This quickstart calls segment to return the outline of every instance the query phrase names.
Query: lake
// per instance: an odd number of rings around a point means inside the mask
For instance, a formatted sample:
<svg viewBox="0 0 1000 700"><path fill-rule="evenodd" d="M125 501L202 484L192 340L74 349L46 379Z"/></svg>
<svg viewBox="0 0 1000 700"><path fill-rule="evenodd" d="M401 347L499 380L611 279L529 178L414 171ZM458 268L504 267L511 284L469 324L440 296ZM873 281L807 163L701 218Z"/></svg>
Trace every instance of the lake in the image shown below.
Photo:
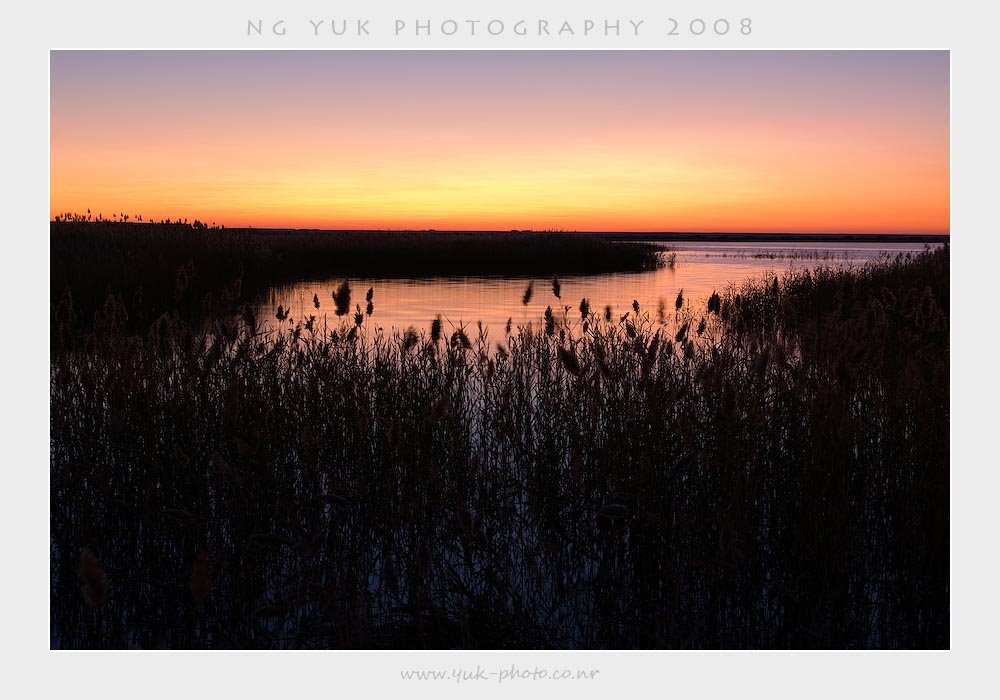
<svg viewBox="0 0 1000 700"><path fill-rule="evenodd" d="M371 322L384 329L427 329L437 314L441 314L446 333L463 325L473 330L480 321L494 339L501 336L509 318L515 326L539 321L548 305L558 314L568 305L570 315L576 314L581 300L587 298L593 310L600 311L611 305L613 313L621 314L630 310L634 299L653 316L661 300L670 311L681 289L688 303L701 304L714 292L754 277L807 268L857 266L882 257L923 251L925 243L793 242L784 241L775 243L681 242L661 243L665 256L673 256L674 263L653 271L560 277L561 299L554 296L551 278L474 276L419 278L349 278L352 294L352 311L358 302L364 310L366 290L373 289L374 314ZM258 303L263 318L273 324L278 304L289 310L292 320L304 320L313 314L321 324L328 312L331 328L339 324L333 313L332 293L343 280L343 276L271 287ZM529 283L533 284L533 296L527 305L522 301ZM314 308L314 295L320 300L320 309Z"/></svg>

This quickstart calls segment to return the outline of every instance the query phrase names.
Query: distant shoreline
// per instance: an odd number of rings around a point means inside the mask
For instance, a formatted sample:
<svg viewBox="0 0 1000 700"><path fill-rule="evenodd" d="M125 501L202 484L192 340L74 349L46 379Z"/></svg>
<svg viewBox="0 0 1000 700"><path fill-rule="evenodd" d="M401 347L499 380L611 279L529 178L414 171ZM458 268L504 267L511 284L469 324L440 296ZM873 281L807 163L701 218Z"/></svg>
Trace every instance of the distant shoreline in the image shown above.
<svg viewBox="0 0 1000 700"><path fill-rule="evenodd" d="M417 233L466 234L472 233L501 234L554 233L601 238L620 241L666 241L675 242L690 241L713 242L800 242L943 243L950 241L950 234L831 233L739 232L649 232L603 231L598 232L511 230L411 229L343 229L249 228L244 230L272 233L370 233L374 234Z"/></svg>
<svg viewBox="0 0 1000 700"><path fill-rule="evenodd" d="M725 241L763 243L774 243L796 241L811 243L947 243L951 238L950 234L944 233L728 233L721 232L707 233L681 231L534 231L526 229L519 230L423 229L329 229L307 228L250 228L245 230L268 233L402 233L486 233L494 235L503 234L559 233L576 236L587 236L617 241L669 241L673 242L690 241L719 242Z"/></svg>
<svg viewBox="0 0 1000 700"><path fill-rule="evenodd" d="M722 242L857 242L884 243L893 242L902 243L944 243L950 240L950 234L846 234L824 233L695 233L673 232L651 233L603 232L591 234L612 240L631 241L665 241L678 242L689 241Z"/></svg>
<svg viewBox="0 0 1000 700"><path fill-rule="evenodd" d="M365 229L349 228L341 229L237 226L219 228L213 225L208 230L270 234L329 234L333 233L354 234L412 234L416 233L453 234L562 234L600 238L616 241L659 241L680 242L687 241L710 242L799 242L944 243L950 241L950 233L828 233L802 232L703 232L663 231L657 232L506 229ZM180 222L102 220L98 221L73 221L74 224L109 224L131 229L149 226L190 228L190 224ZM66 224L66 221L50 221L51 224Z"/></svg>

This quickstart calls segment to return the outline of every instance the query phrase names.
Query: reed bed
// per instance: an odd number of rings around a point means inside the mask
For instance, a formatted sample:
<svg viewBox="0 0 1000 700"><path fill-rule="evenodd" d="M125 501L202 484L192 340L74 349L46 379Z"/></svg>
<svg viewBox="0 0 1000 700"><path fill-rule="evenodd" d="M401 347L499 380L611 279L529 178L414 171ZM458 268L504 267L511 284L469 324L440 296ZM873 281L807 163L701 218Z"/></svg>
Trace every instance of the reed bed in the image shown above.
<svg viewBox="0 0 1000 700"><path fill-rule="evenodd" d="M280 330L266 333L250 305L203 328L164 314L139 335L128 330L126 302L111 294L87 331L75 323L72 295L63 295L55 308L51 376L51 644L68 648L946 648L949 642L948 248L846 270L799 271L748 281L694 305L680 294L673 309L610 315L586 302L552 311L534 325L512 330L432 327L381 333L349 282L318 302L327 319L293 319L276 309Z"/></svg>
<svg viewBox="0 0 1000 700"><path fill-rule="evenodd" d="M254 295L277 283L326 278L340 274L362 277L421 277L485 275L522 276L652 270L661 263L658 247L640 242L614 242L594 236L535 232L319 231L231 229L209 227L201 223L142 223L123 221L90 221L70 215L50 224L51 271L50 294L55 300L68 288L73 292L78 318L87 324L110 292L121 297L129 310L129 328L143 330L164 312L177 312L189 321L227 311L235 297Z"/></svg>

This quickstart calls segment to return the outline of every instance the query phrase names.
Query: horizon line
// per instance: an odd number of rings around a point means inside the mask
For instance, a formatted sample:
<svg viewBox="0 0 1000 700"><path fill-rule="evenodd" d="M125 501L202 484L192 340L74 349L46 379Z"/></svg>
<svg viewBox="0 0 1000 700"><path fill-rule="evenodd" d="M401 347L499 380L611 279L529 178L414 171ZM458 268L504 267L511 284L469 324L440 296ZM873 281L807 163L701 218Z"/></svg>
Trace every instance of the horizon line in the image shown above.
<svg viewBox="0 0 1000 700"><path fill-rule="evenodd" d="M848 237L868 236L897 237L913 236L932 237L950 237L950 231L816 231L800 230L792 231L770 230L680 230L667 229L647 230L615 229L568 229L498 228L366 227L348 227L284 226L257 226L252 224L233 226L207 224L200 219L190 220L164 220L154 221L146 220L98 219L77 221L52 218L48 223L109 223L143 225L183 225L192 226L196 221L216 229L270 231L319 232L393 232L406 233L410 232L445 233L560 233L590 235L619 235L652 236L674 235L681 236L825 236Z"/></svg>

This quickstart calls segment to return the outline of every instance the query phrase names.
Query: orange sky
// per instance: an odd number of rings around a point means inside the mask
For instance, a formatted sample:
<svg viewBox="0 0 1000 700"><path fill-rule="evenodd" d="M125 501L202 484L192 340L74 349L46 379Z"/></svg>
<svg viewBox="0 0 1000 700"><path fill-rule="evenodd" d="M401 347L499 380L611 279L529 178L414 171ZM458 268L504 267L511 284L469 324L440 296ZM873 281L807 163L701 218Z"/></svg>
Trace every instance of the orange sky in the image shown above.
<svg viewBox="0 0 1000 700"><path fill-rule="evenodd" d="M949 231L949 104L947 52L52 52L51 214L86 211L190 219L256 227L753 231L942 232Z"/></svg>

